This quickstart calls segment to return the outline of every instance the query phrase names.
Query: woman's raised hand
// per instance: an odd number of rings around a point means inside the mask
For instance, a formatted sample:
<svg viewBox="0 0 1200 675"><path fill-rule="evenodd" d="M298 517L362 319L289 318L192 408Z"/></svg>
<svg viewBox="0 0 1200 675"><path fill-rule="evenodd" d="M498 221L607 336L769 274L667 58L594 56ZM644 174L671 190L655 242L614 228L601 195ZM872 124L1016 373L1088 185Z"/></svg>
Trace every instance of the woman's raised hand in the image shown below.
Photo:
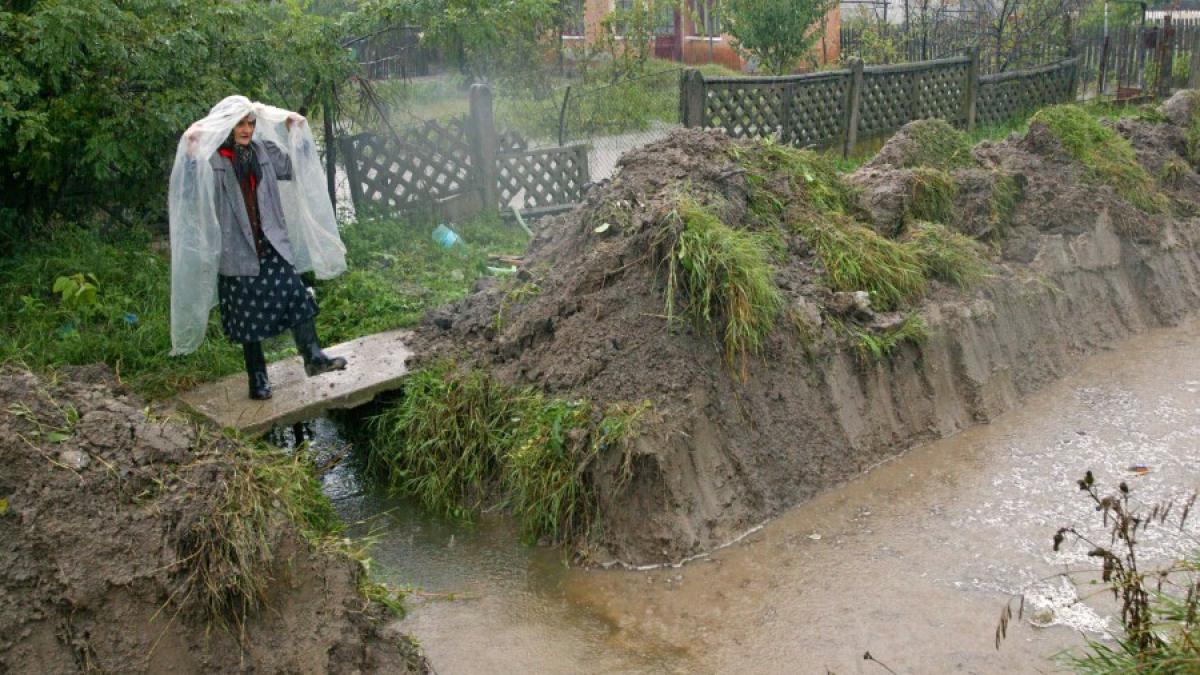
<svg viewBox="0 0 1200 675"><path fill-rule="evenodd" d="M303 124L306 122L306 118L298 113L292 113L289 114L285 121L286 126L289 132L294 124Z"/></svg>

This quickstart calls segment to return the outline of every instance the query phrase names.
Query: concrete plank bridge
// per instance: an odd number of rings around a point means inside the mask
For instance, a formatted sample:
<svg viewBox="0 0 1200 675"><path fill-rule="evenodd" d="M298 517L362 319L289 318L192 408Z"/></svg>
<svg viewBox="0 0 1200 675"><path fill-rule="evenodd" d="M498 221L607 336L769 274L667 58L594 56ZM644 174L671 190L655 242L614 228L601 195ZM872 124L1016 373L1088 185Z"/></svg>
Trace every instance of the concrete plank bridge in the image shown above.
<svg viewBox="0 0 1200 675"><path fill-rule="evenodd" d="M412 353L405 342L411 332L397 330L372 335L327 348L326 354L347 358L348 368L311 378L306 377L300 356L269 364L268 371L274 395L266 402L248 399L246 374L240 373L202 385L181 395L180 400L185 407L209 419L223 428L233 428L245 434L256 435L270 431L273 427L288 425L315 417L326 410L351 408L364 404L382 392L398 388L408 372L405 361Z"/></svg>

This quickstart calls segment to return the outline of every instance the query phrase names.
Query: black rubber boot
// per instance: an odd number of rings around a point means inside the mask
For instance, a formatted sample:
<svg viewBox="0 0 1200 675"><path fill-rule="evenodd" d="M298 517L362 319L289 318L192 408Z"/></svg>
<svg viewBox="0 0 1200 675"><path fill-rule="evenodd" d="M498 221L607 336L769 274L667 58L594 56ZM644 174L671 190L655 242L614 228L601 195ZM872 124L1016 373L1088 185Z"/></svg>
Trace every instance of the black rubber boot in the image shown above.
<svg viewBox="0 0 1200 675"><path fill-rule="evenodd" d="M293 336L298 349L303 359L307 376L312 377L326 372L345 369L347 365L346 359L339 357L330 357L322 351L318 340L314 321L310 319L294 326L292 330Z"/></svg>
<svg viewBox="0 0 1200 675"><path fill-rule="evenodd" d="M268 378L265 358L262 347L261 342L249 342L242 345L249 385L249 397L254 400L266 400L273 396Z"/></svg>

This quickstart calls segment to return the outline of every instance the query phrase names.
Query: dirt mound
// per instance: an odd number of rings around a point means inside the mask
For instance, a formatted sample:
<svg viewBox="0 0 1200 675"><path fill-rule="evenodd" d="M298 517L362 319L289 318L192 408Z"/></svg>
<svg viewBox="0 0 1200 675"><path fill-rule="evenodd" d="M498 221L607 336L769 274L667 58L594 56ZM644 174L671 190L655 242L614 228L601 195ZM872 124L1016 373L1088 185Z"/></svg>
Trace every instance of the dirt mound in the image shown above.
<svg viewBox="0 0 1200 675"><path fill-rule="evenodd" d="M257 505L263 527L257 530L227 497L245 495L246 481L286 475L287 463L270 464L230 441L209 437L182 422L148 418L138 400L123 394L106 369L97 367L65 371L53 382L14 368L0 372L0 557L0 673L119 672L424 672L428 669L413 642L383 627L381 608L358 595L362 567L343 555L318 551L303 538L284 510L283 484L273 486L275 498ZM237 548L247 531L260 538L252 547ZM256 560L240 559L237 554L253 552ZM229 610L214 618L214 606ZM245 595L249 583L259 592Z"/></svg>
<svg viewBox="0 0 1200 675"><path fill-rule="evenodd" d="M1200 98L1195 90L1182 90L1173 95L1159 107L1159 111L1175 126L1187 129L1200 111Z"/></svg>
<svg viewBox="0 0 1200 675"><path fill-rule="evenodd" d="M885 237L905 240L926 231L926 220L994 242L1000 254L988 263L990 280L966 292L932 278L907 308L831 279L830 261L798 227L839 199L810 166L751 171L744 159L756 146L711 132L685 129L623 157L617 177L591 190L582 208L542 223L517 279L482 281L471 297L433 313L413 338L419 364L448 357L492 371L502 381L601 403L651 401L654 413L627 462L612 452L589 467L600 501L603 529L592 553L597 561L671 562L727 541L764 519L922 440L944 436L1004 412L1037 387L1063 373L1077 356L1149 326L1176 321L1200 298L1195 222L1165 214L1145 214L1089 174L1046 129L1035 126L1028 135L978 145L968 161L947 167L905 166L912 147L893 149L849 178L858 194L829 217L854 241L865 241L846 220L861 219ZM781 299L780 320L745 366L731 365L718 327L665 318L683 299L669 297L670 223L684 193L706 204L731 228L756 232L771 242L773 281ZM902 332L914 316L928 327L928 339ZM1190 191L1195 173L1187 167L1180 190Z"/></svg>

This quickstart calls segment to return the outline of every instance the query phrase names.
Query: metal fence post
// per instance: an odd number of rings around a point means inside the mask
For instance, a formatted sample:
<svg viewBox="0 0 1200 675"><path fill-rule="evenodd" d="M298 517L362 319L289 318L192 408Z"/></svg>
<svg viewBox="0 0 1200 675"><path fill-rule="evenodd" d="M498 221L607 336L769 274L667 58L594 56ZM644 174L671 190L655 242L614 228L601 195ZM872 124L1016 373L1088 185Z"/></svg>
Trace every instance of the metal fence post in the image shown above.
<svg viewBox="0 0 1200 675"><path fill-rule="evenodd" d="M976 45L970 49L966 81L964 89L964 113L966 129L969 133L974 130L976 122L979 74L979 49Z"/></svg>
<svg viewBox="0 0 1200 675"><path fill-rule="evenodd" d="M469 99L470 141L473 167L476 172L483 210L494 212L500 208L499 200L497 158L498 140L494 122L492 93L487 84L475 84L471 86Z"/></svg>
<svg viewBox="0 0 1200 675"><path fill-rule="evenodd" d="M705 87L702 73L697 69L687 69L681 72L680 93L680 111L681 123L686 127L703 127Z"/></svg>
<svg viewBox="0 0 1200 675"><path fill-rule="evenodd" d="M847 158L853 150L857 140L857 133L859 124L862 90L864 79L864 64L861 58L856 57L850 61L851 80L848 95L846 133L842 157Z"/></svg>

